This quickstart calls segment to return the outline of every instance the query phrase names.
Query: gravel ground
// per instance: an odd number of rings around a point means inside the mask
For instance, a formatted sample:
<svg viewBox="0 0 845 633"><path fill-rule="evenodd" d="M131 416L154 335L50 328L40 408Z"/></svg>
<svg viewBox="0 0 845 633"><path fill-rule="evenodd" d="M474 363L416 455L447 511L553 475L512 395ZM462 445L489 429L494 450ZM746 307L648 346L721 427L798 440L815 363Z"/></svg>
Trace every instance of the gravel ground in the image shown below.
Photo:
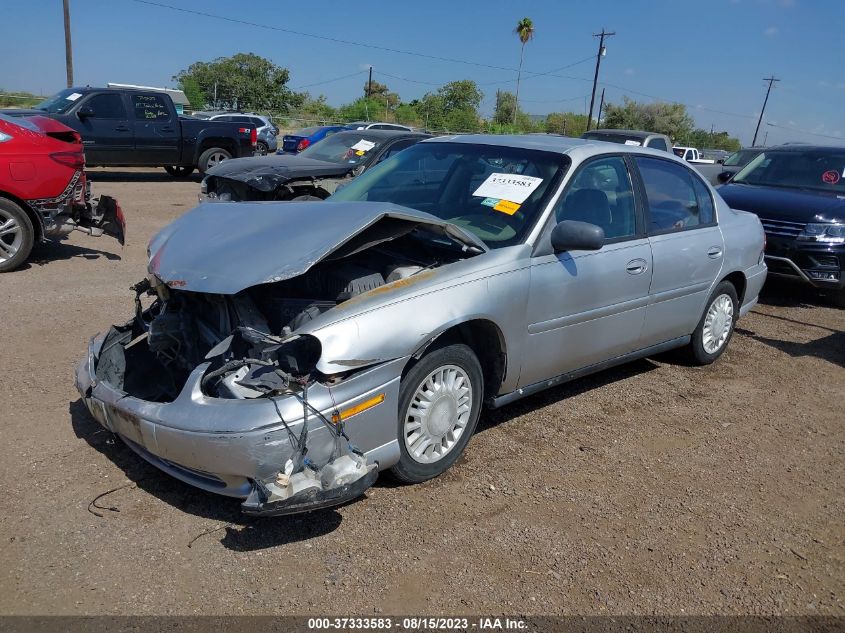
<svg viewBox="0 0 845 633"><path fill-rule="evenodd" d="M127 247L77 234L61 245L40 245L26 269L0 276L0 491L0 613L31 614L447 614L470 613L564 614L772 614L845 615L845 541L843 391L845 384L845 315L806 290L780 286L767 291L761 304L743 320L723 359L709 368L689 368L666 355L589 377L486 414L464 457L442 478L412 487L379 482L364 499L344 507L290 518L248 520L240 515L237 501L201 492L159 473L100 428L87 413L73 388L72 373L91 335L127 318L133 309L129 286L145 275L145 246L152 233L194 205L199 181L175 182L159 170L94 171L95 191L116 196L126 212L129 230ZM105 511L88 506L96 496L118 488L97 502Z"/></svg>

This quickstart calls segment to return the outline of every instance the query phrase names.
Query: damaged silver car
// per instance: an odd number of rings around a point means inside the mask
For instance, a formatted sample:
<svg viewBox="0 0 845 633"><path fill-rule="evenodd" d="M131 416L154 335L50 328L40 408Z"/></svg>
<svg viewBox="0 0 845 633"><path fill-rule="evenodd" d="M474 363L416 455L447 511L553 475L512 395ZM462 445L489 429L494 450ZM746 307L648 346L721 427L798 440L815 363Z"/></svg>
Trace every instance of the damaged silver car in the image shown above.
<svg viewBox="0 0 845 633"><path fill-rule="evenodd" d="M135 317L93 339L76 375L77 387L92 415L147 461L177 478L208 491L243 498L242 511L256 515L289 514L342 503L361 495L386 468L403 482L419 482L440 475L454 463L472 437L483 405L497 407L588 373L673 348L684 347L695 363L710 364L726 350L737 319L754 305L766 275L762 229L755 215L731 210L696 172L666 152L556 137L463 136L427 140L389 158L323 202L252 202L203 204L155 235L149 246L149 276L135 286Z"/></svg>

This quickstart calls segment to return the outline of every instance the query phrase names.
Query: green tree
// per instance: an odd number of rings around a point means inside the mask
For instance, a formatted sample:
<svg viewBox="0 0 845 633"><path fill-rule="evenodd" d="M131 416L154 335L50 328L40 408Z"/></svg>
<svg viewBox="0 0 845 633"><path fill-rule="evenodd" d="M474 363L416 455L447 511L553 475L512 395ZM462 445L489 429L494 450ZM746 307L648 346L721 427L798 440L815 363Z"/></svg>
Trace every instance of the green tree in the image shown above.
<svg viewBox="0 0 845 633"><path fill-rule="evenodd" d="M351 103L343 105L338 110L339 119L346 121L365 120L385 120L386 106L384 100L362 97Z"/></svg>
<svg viewBox="0 0 845 633"><path fill-rule="evenodd" d="M515 94L507 91L497 91L493 121L498 124L505 124L514 123L516 119L516 115L517 103Z"/></svg>
<svg viewBox="0 0 845 633"><path fill-rule="evenodd" d="M660 102L645 104L623 97L623 105L606 104L603 124L604 128L629 129L635 129L665 134L674 139L682 138L690 134L694 127L694 121L688 113L685 104Z"/></svg>
<svg viewBox="0 0 845 633"><path fill-rule="evenodd" d="M336 120L338 116L337 110L328 104L325 95L319 95L316 99L307 94L302 105L299 109L299 117L305 121L323 124Z"/></svg>
<svg viewBox="0 0 845 633"><path fill-rule="evenodd" d="M470 80L461 80L448 83L440 87L436 93L428 93L421 98L415 108L426 129L447 130L455 132L470 132L479 130L481 126L478 112L478 108L483 98L483 93L475 82Z"/></svg>
<svg viewBox="0 0 845 633"><path fill-rule="evenodd" d="M287 86L289 79L289 69L275 65L269 60L251 53L239 53L229 57L221 57L209 62L196 62L173 77L182 89L194 90L194 86L200 91L203 101L216 107L284 112L301 107L305 99L305 95L291 91Z"/></svg>
<svg viewBox="0 0 845 633"><path fill-rule="evenodd" d="M518 22L514 32L518 37L521 44L520 60L516 88L516 103L517 107L514 111L514 122L516 122L516 111L518 108L518 99L524 55L524 49L527 42L534 38L535 30L533 22L529 17L525 17Z"/></svg>
<svg viewBox="0 0 845 633"><path fill-rule="evenodd" d="M185 94L191 106L195 110L202 110L207 107L208 103L204 93L195 78L191 77L186 77L181 81L179 83L179 87Z"/></svg>
<svg viewBox="0 0 845 633"><path fill-rule="evenodd" d="M563 112L559 113L551 113L546 117L545 126L545 131L550 133L561 134L571 137L580 137L586 130L587 116L570 112Z"/></svg>
<svg viewBox="0 0 845 633"><path fill-rule="evenodd" d="M729 151L735 151L739 149L741 145L739 139L730 136L727 131L711 132L708 130L697 128L687 135L678 139L680 144L691 146L701 149L721 149Z"/></svg>
<svg viewBox="0 0 845 633"><path fill-rule="evenodd" d="M379 82L374 80L371 85L365 83L363 88L365 97L367 96L368 86L370 89L369 97L372 99L379 99L386 103L387 110L393 110L398 106L401 100L398 94L389 90L388 86Z"/></svg>

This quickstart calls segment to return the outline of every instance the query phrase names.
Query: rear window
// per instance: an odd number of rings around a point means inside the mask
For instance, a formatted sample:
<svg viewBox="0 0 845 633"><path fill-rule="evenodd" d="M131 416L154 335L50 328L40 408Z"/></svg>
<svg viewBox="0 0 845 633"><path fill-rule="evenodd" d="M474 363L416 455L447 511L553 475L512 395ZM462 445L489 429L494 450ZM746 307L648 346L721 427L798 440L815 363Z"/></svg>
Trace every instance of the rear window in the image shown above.
<svg viewBox="0 0 845 633"><path fill-rule="evenodd" d="M585 139L594 140L639 146L642 145L642 138L630 135L619 133L591 132L587 132L581 136Z"/></svg>
<svg viewBox="0 0 845 633"><path fill-rule="evenodd" d="M32 131L37 132L41 132L41 130L33 123L22 118L10 117L4 114L0 113L0 121L10 124Z"/></svg>

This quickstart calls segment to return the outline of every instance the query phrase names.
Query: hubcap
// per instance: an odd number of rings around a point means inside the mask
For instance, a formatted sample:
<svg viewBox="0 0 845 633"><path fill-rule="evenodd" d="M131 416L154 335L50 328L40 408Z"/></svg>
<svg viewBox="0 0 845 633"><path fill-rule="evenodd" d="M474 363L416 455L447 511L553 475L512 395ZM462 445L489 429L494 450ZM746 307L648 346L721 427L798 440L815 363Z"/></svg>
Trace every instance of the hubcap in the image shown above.
<svg viewBox="0 0 845 633"><path fill-rule="evenodd" d="M210 169L227 159L227 157L224 153L220 152L215 152L209 156L207 163L207 169Z"/></svg>
<svg viewBox="0 0 845 633"><path fill-rule="evenodd" d="M403 436L406 448L413 459L421 463L432 463L441 459L451 451L457 443L470 419L472 404L472 386L468 376L464 370L454 365L446 365L435 370L421 383L413 397L406 413L403 428Z"/></svg>
<svg viewBox="0 0 845 633"><path fill-rule="evenodd" d="M715 298L708 309L704 322L702 341L704 349L708 354L712 354L721 349L727 340L733 326L734 305L729 295L723 294Z"/></svg>
<svg viewBox="0 0 845 633"><path fill-rule="evenodd" d="M21 246L23 241L23 229L16 219L9 213L0 208L0 262L4 262L10 259L17 253Z"/></svg>

